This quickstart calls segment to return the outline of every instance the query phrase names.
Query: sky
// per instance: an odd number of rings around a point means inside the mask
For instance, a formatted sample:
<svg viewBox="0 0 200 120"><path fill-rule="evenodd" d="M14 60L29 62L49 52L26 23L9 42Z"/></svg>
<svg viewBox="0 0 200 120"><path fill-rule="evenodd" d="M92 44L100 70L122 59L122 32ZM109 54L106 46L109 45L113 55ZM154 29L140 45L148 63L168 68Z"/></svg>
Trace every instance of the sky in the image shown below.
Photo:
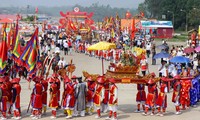
<svg viewBox="0 0 200 120"><path fill-rule="evenodd" d="M21 7L29 5L34 6L73 6L77 4L84 6L90 6L91 4L99 2L99 4L108 5L108 4L112 7L129 8L137 8L140 2L141 3L145 0L0 0L0 7L4 7L11 6Z"/></svg>

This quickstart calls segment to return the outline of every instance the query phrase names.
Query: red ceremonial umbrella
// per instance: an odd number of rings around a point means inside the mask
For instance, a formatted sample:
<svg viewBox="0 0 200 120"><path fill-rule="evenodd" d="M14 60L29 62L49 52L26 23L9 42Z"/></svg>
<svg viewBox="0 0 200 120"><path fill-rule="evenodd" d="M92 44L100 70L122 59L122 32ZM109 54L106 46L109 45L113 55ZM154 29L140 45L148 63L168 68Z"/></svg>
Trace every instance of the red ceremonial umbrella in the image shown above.
<svg viewBox="0 0 200 120"><path fill-rule="evenodd" d="M194 52L194 48L189 47L187 48L186 48L182 51L185 53L189 53L189 54L193 52Z"/></svg>
<svg viewBox="0 0 200 120"><path fill-rule="evenodd" d="M197 52L200 52L200 46L199 46L195 48L196 53Z"/></svg>

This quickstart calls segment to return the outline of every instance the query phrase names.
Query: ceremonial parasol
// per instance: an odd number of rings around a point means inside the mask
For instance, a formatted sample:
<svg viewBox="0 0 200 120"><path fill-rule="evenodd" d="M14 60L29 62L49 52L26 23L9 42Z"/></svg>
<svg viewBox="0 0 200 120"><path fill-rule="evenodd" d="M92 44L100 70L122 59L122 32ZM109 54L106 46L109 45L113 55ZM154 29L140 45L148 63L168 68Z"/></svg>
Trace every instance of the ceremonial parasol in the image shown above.
<svg viewBox="0 0 200 120"><path fill-rule="evenodd" d="M189 63L190 61L190 59L182 56L177 56L173 57L171 60L170 58L170 62L175 63Z"/></svg>
<svg viewBox="0 0 200 120"><path fill-rule="evenodd" d="M188 47L189 48L185 48L183 51L184 53L188 53L189 54L193 52L194 52L194 48Z"/></svg>
<svg viewBox="0 0 200 120"><path fill-rule="evenodd" d="M199 46L195 48L196 53L197 52L200 52L200 46Z"/></svg>
<svg viewBox="0 0 200 120"><path fill-rule="evenodd" d="M89 51L103 50L115 49L116 47L117 46L113 43L109 43L104 41L103 42L99 42L93 45L92 45L89 47L88 48ZM104 74L104 70L103 57L102 58L102 74Z"/></svg>
<svg viewBox="0 0 200 120"><path fill-rule="evenodd" d="M162 52L155 54L154 59L165 58L169 58L171 56L167 53L165 52Z"/></svg>
<svg viewBox="0 0 200 120"><path fill-rule="evenodd" d="M113 43L103 42L99 42L95 44L90 46L89 48L88 46L88 50L104 50L115 49L116 47L117 46Z"/></svg>

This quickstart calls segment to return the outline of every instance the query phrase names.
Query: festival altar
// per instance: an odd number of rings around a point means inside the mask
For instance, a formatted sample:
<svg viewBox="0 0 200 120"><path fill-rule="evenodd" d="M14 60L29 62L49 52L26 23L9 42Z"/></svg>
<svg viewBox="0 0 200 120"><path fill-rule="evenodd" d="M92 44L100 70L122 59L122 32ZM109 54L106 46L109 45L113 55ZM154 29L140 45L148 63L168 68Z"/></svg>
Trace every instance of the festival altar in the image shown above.
<svg viewBox="0 0 200 120"><path fill-rule="evenodd" d="M110 63L106 72L104 75L105 78L115 78L117 84L118 83L123 83L127 84L131 83L140 84L146 84L146 82L150 79L152 79L151 74L144 76L142 76L138 75L140 68L140 66L139 65L143 54L144 56L146 52L142 51L139 53L141 54L137 53L137 56L132 55L134 54L126 53L125 51L121 54L120 59L121 60L117 63ZM100 74L91 74L86 71L83 71L83 75L85 78L92 77L93 80L95 81L99 75ZM157 82L161 79L159 78L153 78L154 81ZM137 52L139 52L139 50L140 49L136 48Z"/></svg>

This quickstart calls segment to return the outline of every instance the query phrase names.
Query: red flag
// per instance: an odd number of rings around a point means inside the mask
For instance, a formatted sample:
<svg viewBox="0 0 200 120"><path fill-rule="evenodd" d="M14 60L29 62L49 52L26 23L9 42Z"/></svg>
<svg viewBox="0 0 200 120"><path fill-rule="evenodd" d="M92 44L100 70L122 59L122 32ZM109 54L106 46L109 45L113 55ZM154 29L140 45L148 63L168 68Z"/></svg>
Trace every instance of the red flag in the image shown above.
<svg viewBox="0 0 200 120"><path fill-rule="evenodd" d="M144 14L144 12L140 12L140 16L142 17L146 16Z"/></svg>
<svg viewBox="0 0 200 120"><path fill-rule="evenodd" d="M19 37L18 30L19 30L18 27L18 21L17 21L15 30L13 36L12 41L11 39L12 47L11 45L11 50L14 50L12 52L12 56L15 61L16 62L17 62L21 54L22 50L22 49L21 45L19 41Z"/></svg>
<svg viewBox="0 0 200 120"><path fill-rule="evenodd" d="M1 50L0 55L0 73L4 73L6 70L6 68L7 62L6 62L8 58L7 55L8 50L7 45L7 40L6 42L7 38L6 31L7 24L4 24L3 27L4 27L3 30L3 34L1 34L0 35L2 35L3 38L0 44L0 52Z"/></svg>
<svg viewBox="0 0 200 120"><path fill-rule="evenodd" d="M131 39L133 40L135 37L136 28L135 27L135 19L133 17L132 26Z"/></svg>
<svg viewBox="0 0 200 120"><path fill-rule="evenodd" d="M37 15L38 13L38 7L36 7L35 12Z"/></svg>

